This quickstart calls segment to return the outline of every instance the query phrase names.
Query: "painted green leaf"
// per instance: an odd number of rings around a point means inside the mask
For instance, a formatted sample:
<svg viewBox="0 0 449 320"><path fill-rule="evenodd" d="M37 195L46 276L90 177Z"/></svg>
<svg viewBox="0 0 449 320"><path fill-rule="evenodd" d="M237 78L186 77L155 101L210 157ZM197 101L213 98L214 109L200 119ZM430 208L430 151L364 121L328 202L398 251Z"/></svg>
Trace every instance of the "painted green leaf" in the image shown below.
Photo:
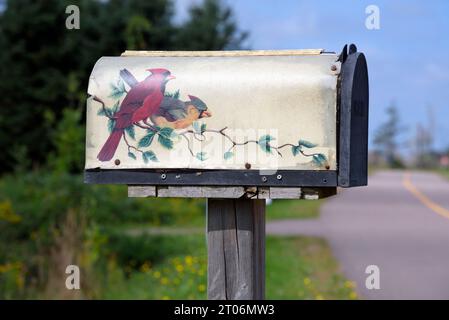
<svg viewBox="0 0 449 320"><path fill-rule="evenodd" d="M204 152L199 152L196 154L196 158L201 161L203 161L207 160L206 155L206 153Z"/></svg>
<svg viewBox="0 0 449 320"><path fill-rule="evenodd" d="M275 140L275 138L269 135L264 135L259 139L258 143L260 147L263 151L268 153L272 153L272 146L270 145L270 141Z"/></svg>
<svg viewBox="0 0 449 320"><path fill-rule="evenodd" d="M225 160L227 160L233 157L234 155L234 153L230 151L226 152L225 152L223 157L224 157Z"/></svg>
<svg viewBox="0 0 449 320"><path fill-rule="evenodd" d="M147 152L143 152L142 156L144 163L148 163L148 161L158 162L158 159L156 155L153 151L145 151Z"/></svg>
<svg viewBox="0 0 449 320"><path fill-rule="evenodd" d="M206 128L206 123L202 123L201 125L200 132L203 133L205 132Z"/></svg>
<svg viewBox="0 0 449 320"><path fill-rule="evenodd" d="M112 93L108 96L110 97L116 99L120 98L125 92L125 87L123 82L120 78L115 84L113 83L110 84L111 92Z"/></svg>
<svg viewBox="0 0 449 320"><path fill-rule="evenodd" d="M269 143L271 141L275 140L275 138L269 135L265 135L260 138L259 139L259 143Z"/></svg>
<svg viewBox="0 0 449 320"><path fill-rule="evenodd" d="M192 125L195 132L197 133L201 133L201 126L199 122L198 121L194 121Z"/></svg>
<svg viewBox="0 0 449 320"><path fill-rule="evenodd" d="M326 164L327 160L325 155L320 153L321 154L317 154L313 155L313 162L318 165L320 166L324 166Z"/></svg>
<svg viewBox="0 0 449 320"><path fill-rule="evenodd" d="M135 140L135 133L134 126L130 126L125 129L125 130L128 135L134 140Z"/></svg>
<svg viewBox="0 0 449 320"><path fill-rule="evenodd" d="M158 141L164 148L168 149L172 149L173 147L173 142L171 139L173 133L173 129L168 127L163 127L165 128L161 128L158 132Z"/></svg>
<svg viewBox="0 0 449 320"><path fill-rule="evenodd" d="M299 140L298 143L299 146L303 146L307 148L313 148L317 146L317 145L308 141L304 140Z"/></svg>
<svg viewBox="0 0 449 320"><path fill-rule="evenodd" d="M164 96L176 99L179 99L180 93L179 89L174 92L170 92L166 91L164 95Z"/></svg>
<svg viewBox="0 0 449 320"><path fill-rule="evenodd" d="M301 150L300 146L292 146L292 152L293 156L297 156L300 152Z"/></svg>
<svg viewBox="0 0 449 320"><path fill-rule="evenodd" d="M130 152L128 152L128 156L133 159L136 160L136 157L134 153Z"/></svg>
<svg viewBox="0 0 449 320"><path fill-rule="evenodd" d="M148 130L146 135L140 139L139 144L138 142L138 147L141 148L149 147L154 139L155 133L154 131Z"/></svg>
<svg viewBox="0 0 449 320"><path fill-rule="evenodd" d="M120 106L119 100L117 100L111 110L112 111L112 115L113 115L119 110L119 106Z"/></svg>
<svg viewBox="0 0 449 320"><path fill-rule="evenodd" d="M108 122L108 131L111 133L113 130L115 126L116 120L114 119L109 119Z"/></svg>
<svg viewBox="0 0 449 320"><path fill-rule="evenodd" d="M263 143L265 144L259 143L260 148L265 152L268 153L272 153L272 149L270 144L268 143Z"/></svg>
<svg viewBox="0 0 449 320"><path fill-rule="evenodd" d="M106 113L104 108L100 108L98 112L97 113L98 116L106 116Z"/></svg>

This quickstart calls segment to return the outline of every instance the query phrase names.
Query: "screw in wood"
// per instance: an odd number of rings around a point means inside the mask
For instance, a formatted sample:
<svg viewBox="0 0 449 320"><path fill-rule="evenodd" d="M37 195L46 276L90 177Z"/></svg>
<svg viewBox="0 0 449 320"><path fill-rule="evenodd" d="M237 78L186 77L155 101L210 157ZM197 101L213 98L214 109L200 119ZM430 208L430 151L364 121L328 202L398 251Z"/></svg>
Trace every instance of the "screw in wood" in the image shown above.
<svg viewBox="0 0 449 320"><path fill-rule="evenodd" d="M160 175L162 176L160 176L162 180L165 180L166 178L166 174L164 173L162 174Z"/></svg>
<svg viewBox="0 0 449 320"><path fill-rule="evenodd" d="M262 182L267 182L267 180L268 180L266 176L263 176L262 178Z"/></svg>
<svg viewBox="0 0 449 320"><path fill-rule="evenodd" d="M114 162L116 166L117 164L117 166L121 164L119 163L121 163L119 159L116 159Z"/></svg>
<svg viewBox="0 0 449 320"><path fill-rule="evenodd" d="M331 68L332 71L337 71L337 66L336 65L332 65Z"/></svg>
<svg viewBox="0 0 449 320"><path fill-rule="evenodd" d="M282 175L278 174L277 177L278 180L281 180L282 179Z"/></svg>
<svg viewBox="0 0 449 320"><path fill-rule="evenodd" d="M251 168L251 164L249 163L245 163L245 167L246 169L250 169Z"/></svg>

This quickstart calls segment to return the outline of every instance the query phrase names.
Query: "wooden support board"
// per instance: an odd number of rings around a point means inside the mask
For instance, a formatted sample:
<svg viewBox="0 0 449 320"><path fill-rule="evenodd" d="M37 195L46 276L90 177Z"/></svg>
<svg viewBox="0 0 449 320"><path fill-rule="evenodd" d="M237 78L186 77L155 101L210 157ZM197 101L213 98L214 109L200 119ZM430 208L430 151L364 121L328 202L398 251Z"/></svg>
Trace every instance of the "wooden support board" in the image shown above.
<svg viewBox="0 0 449 320"><path fill-rule="evenodd" d="M146 186L128 186L128 197L175 197L198 198L223 198L236 199L240 198L263 199L299 199L314 200L323 198L337 194L337 188L333 187L323 188L314 188L274 187L231 187L203 186Z"/></svg>
<svg viewBox="0 0 449 320"><path fill-rule="evenodd" d="M259 300L264 299L265 275L265 200L237 199L208 199L207 216L208 275L208 299L217 300Z"/></svg>

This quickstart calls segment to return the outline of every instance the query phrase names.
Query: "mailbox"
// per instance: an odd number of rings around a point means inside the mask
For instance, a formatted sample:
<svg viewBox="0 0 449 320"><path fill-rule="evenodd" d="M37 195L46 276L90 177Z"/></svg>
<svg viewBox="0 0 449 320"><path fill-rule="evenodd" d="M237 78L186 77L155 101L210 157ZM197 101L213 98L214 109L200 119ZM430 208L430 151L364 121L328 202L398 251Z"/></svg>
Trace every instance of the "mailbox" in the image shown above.
<svg viewBox="0 0 449 320"><path fill-rule="evenodd" d="M367 185L368 97L368 82L367 67L364 55L351 45L339 54L320 50L246 51L126 51L121 57L102 57L96 64L91 74L88 88L85 181L89 183L116 183L132 185L240 186L323 187L351 187Z"/></svg>

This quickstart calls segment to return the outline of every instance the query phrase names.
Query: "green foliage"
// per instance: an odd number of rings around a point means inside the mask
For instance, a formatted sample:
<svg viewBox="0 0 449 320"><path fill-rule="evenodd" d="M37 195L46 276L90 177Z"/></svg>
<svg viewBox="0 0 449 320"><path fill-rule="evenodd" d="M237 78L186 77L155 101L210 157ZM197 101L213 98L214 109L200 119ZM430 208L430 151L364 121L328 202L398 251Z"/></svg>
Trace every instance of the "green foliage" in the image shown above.
<svg viewBox="0 0 449 320"><path fill-rule="evenodd" d="M138 144L138 147L141 148L149 147L151 144L153 140L156 133L155 131L151 130L147 130L147 134L143 137L141 139Z"/></svg>
<svg viewBox="0 0 449 320"><path fill-rule="evenodd" d="M313 148L317 146L317 145L308 141L304 140L299 140L298 142L298 146L300 147Z"/></svg>
<svg viewBox="0 0 449 320"><path fill-rule="evenodd" d="M116 120L114 119L109 119L108 122L108 132L111 133L112 133L112 132L114 129L116 122Z"/></svg>
<svg viewBox="0 0 449 320"><path fill-rule="evenodd" d="M195 157L199 160L202 161L208 160L207 159L207 154L204 152L198 152Z"/></svg>
<svg viewBox="0 0 449 320"><path fill-rule="evenodd" d="M136 158L135 154L129 151L128 153L128 157L132 158L132 159L136 160Z"/></svg>
<svg viewBox="0 0 449 320"><path fill-rule="evenodd" d="M81 172L83 168L84 163L85 135L85 131L84 127L81 123L82 119L82 111L79 109L64 109L61 118L58 122L52 136L52 140L54 144L55 151L49 156L48 161L50 167L59 172Z"/></svg>
<svg viewBox="0 0 449 320"><path fill-rule="evenodd" d="M62 173L58 174L39 171L34 173L22 174L18 176L7 176L0 180L0 272L2 267L7 268L10 280L4 284L0 273L0 289L7 285L8 291L0 291L0 298L6 298L5 294L9 294L10 299L32 294L33 290L41 291L47 285L51 255L61 244L76 236L82 240L66 244L66 249L75 248L82 253L78 258L82 266L87 268L92 263L96 265L111 252L105 249L111 236L108 230L129 224L148 225L164 225L171 224L184 225L193 221L202 220L205 202L191 199L132 199L127 197L126 186L85 185L81 176L75 176ZM71 212L76 222L75 227L67 232L66 221ZM21 286L11 287L14 279L19 284L24 281Z"/></svg>
<svg viewBox="0 0 449 320"><path fill-rule="evenodd" d="M292 146L292 150L291 148L293 156L295 156L299 154L301 150L301 147L299 146Z"/></svg>
<svg viewBox="0 0 449 320"><path fill-rule="evenodd" d="M124 82L120 79L115 83L111 83L110 85L111 91L111 95L110 93L109 97L114 99L118 99L123 96L123 95L126 91L125 90ZM114 106L113 111L114 113L118 110L119 102L120 101L117 101Z"/></svg>
<svg viewBox="0 0 449 320"><path fill-rule="evenodd" d="M158 141L164 148L169 149L169 150L173 148L173 143L172 139L173 129L168 127L163 127L158 130Z"/></svg>
<svg viewBox="0 0 449 320"><path fill-rule="evenodd" d="M175 47L178 49L191 50L212 50L235 49L241 48L248 35L246 32L241 32L238 28L232 12L230 8L223 6L221 0L204 0L202 3L192 6L189 11L189 18L176 35Z"/></svg>
<svg viewBox="0 0 449 320"><path fill-rule="evenodd" d="M176 92L171 93L167 91L164 94L165 97L173 98L175 99L179 99L180 94L180 90L179 89L175 91Z"/></svg>
<svg viewBox="0 0 449 320"><path fill-rule="evenodd" d="M224 157L225 160L227 160L233 157L234 155L234 153L230 151L226 152L225 152L223 157Z"/></svg>
<svg viewBox="0 0 449 320"><path fill-rule="evenodd" d="M135 140L135 130L133 125L128 127L125 130L125 131L129 136L130 137L134 140Z"/></svg>
<svg viewBox="0 0 449 320"><path fill-rule="evenodd" d="M134 15L129 18L127 25L125 33L127 42L127 48L131 50L147 50L147 40L151 33L152 26L150 21L145 17L141 15Z"/></svg>
<svg viewBox="0 0 449 320"><path fill-rule="evenodd" d="M142 153L142 158L143 156L144 163L148 163L148 161L158 162L158 159L156 155L153 151L146 151Z"/></svg>
<svg viewBox="0 0 449 320"><path fill-rule="evenodd" d="M317 164L319 166L325 166L325 165L327 162L326 156L324 154L318 153L320 154L314 154L313 157L313 162Z"/></svg>
<svg viewBox="0 0 449 320"><path fill-rule="evenodd" d="M270 144L271 141L275 140L275 138L269 135L265 135L258 139L258 144L262 150L268 153L272 153L272 147Z"/></svg>

